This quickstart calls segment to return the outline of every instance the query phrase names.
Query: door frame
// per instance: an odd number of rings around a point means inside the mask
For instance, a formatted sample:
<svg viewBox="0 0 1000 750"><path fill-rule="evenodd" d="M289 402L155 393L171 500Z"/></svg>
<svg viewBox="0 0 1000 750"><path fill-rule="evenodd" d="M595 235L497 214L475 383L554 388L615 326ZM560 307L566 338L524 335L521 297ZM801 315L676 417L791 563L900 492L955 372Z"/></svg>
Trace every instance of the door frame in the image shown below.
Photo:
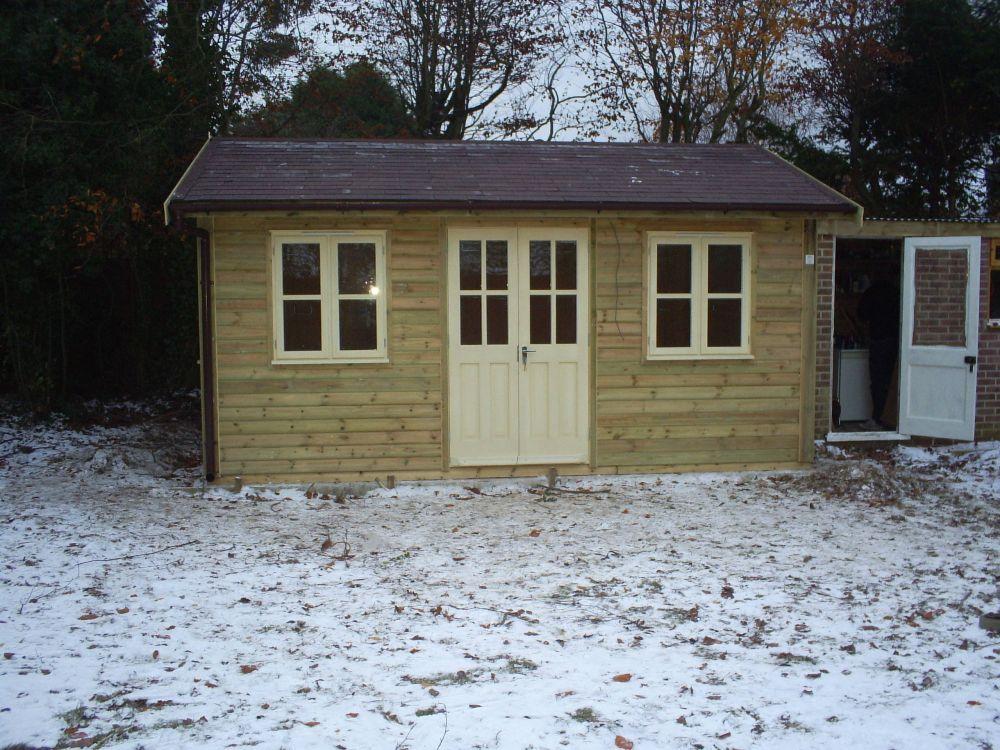
<svg viewBox="0 0 1000 750"><path fill-rule="evenodd" d="M445 258L444 267L444 373L445 389L444 420L446 465L453 468L504 466L567 465L591 464L593 460L593 375L591 371L594 342L592 327L592 239L590 225L570 220L565 223L519 222L515 223L445 222L443 234ZM458 394L455 387L456 350L460 339L458 264L458 248L461 239L508 239L510 250L508 261L510 311L508 345L511 361L519 354L521 330L522 297L528 295L528 280L521 278L521 249L524 236L549 234L554 241L560 235L577 240L578 254L577 288L578 304L577 334L581 337L579 361L583 389L578 414L583 429L582 452L569 456L522 456L518 445L513 456L483 459L455 458L453 447L456 436L455 421L458 417L457 402ZM520 407L516 403L514 410L518 424L517 442L520 443Z"/></svg>

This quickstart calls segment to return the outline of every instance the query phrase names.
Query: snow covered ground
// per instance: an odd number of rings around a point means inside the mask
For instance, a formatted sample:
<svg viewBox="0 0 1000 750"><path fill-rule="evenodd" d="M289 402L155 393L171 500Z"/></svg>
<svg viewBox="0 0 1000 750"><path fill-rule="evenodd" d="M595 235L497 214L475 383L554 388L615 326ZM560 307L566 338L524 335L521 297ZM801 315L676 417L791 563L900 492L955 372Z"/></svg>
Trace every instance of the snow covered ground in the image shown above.
<svg viewBox="0 0 1000 750"><path fill-rule="evenodd" d="M538 483L426 484L343 498L298 488L204 489L189 468L195 432L183 423L86 429L0 425L1 569L0 586L0 745L23 742L33 747L198 748L683 748L987 748L1000 746L1000 638L978 627L978 614L1000 609L1000 445L898 450L867 458L837 451L811 472L594 478L560 481L560 491L546 493Z"/></svg>

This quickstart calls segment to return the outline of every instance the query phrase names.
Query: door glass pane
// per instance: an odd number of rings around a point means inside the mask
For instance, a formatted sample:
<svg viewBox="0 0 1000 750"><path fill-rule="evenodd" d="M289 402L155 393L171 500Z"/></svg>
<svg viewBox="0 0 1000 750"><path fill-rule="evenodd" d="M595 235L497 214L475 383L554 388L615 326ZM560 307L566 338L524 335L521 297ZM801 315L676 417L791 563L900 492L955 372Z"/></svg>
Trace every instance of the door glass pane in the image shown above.
<svg viewBox="0 0 1000 750"><path fill-rule="evenodd" d="M573 290L577 288L577 264L576 241L557 241L556 246L556 289L565 290Z"/></svg>
<svg viewBox="0 0 1000 750"><path fill-rule="evenodd" d="M659 244L657 248L656 291L661 294L674 293L691 293L691 245L681 245Z"/></svg>
<svg viewBox="0 0 1000 750"><path fill-rule="evenodd" d="M551 288L551 242L546 240L531 240L529 246L530 290L547 290Z"/></svg>
<svg viewBox="0 0 1000 750"><path fill-rule="evenodd" d="M340 349L347 351L372 350L377 349L377 327L376 300L339 300L339 323Z"/></svg>
<svg viewBox="0 0 1000 750"><path fill-rule="evenodd" d="M508 341L508 299L505 295L486 296L486 313L487 345L506 345Z"/></svg>
<svg viewBox="0 0 1000 750"><path fill-rule="evenodd" d="M742 289L742 247L738 245L708 245L708 293L740 293Z"/></svg>
<svg viewBox="0 0 1000 750"><path fill-rule="evenodd" d="M656 305L656 347L689 347L691 343L691 299L658 299Z"/></svg>
<svg viewBox="0 0 1000 750"><path fill-rule="evenodd" d="M460 297L460 344L465 345L482 345L482 314L481 295L466 295Z"/></svg>
<svg viewBox="0 0 1000 750"><path fill-rule="evenodd" d="M320 294L320 246L316 243L287 243L282 245L282 289L284 295L297 295Z"/></svg>
<svg viewBox="0 0 1000 750"><path fill-rule="evenodd" d="M371 243L338 243L338 289L340 294L368 294L375 283L375 245Z"/></svg>
<svg viewBox="0 0 1000 750"><path fill-rule="evenodd" d="M575 344L577 323L576 312L577 307L576 300L576 295L557 295L556 300L556 344Z"/></svg>
<svg viewBox="0 0 1000 750"><path fill-rule="evenodd" d="M486 289L491 290L508 290L508 249L506 241L486 241Z"/></svg>
<svg viewBox="0 0 1000 750"><path fill-rule="evenodd" d="M300 351L318 351L322 349L322 343L321 304L320 300L283 300L283 317L284 349L289 352Z"/></svg>
<svg viewBox="0 0 1000 750"><path fill-rule="evenodd" d="M459 262L460 290L481 290L481 245L480 241L460 240Z"/></svg>
<svg viewBox="0 0 1000 750"><path fill-rule="evenodd" d="M708 306L707 341L708 347L741 347L741 311L742 301L738 299L709 299Z"/></svg>
<svg viewBox="0 0 1000 750"><path fill-rule="evenodd" d="M530 344L551 344L551 295L531 295L529 306L530 328Z"/></svg>
<svg viewBox="0 0 1000 750"><path fill-rule="evenodd" d="M914 270L914 300L912 345L917 346L939 346L966 347L966 292L968 265L966 249L918 248L915 253ZM887 291L872 300L871 307L881 306L887 303L877 301L889 295ZM873 310L869 317L875 317L878 311Z"/></svg>

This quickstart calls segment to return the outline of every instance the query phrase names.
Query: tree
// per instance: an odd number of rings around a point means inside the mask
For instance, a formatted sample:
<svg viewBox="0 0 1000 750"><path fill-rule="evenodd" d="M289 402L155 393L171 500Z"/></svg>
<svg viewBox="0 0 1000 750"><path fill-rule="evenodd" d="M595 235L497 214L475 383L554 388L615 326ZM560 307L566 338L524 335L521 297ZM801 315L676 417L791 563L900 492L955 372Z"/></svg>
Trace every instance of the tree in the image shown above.
<svg viewBox="0 0 1000 750"><path fill-rule="evenodd" d="M273 96L296 74L313 47L311 39L301 33L299 25L311 16L316 0L166 0L163 28L163 66L178 84L192 110L200 115L203 135L209 132L226 132L248 103L261 96Z"/></svg>
<svg viewBox="0 0 1000 750"><path fill-rule="evenodd" d="M176 172L169 137L186 123L184 104L154 62L155 37L151 7L140 0L13 0L0 16L0 240L5 260L0 266L0 336L0 386L15 390L42 408L69 394L170 388L195 382L195 310L191 302L194 266L190 252L164 228L159 205Z"/></svg>
<svg viewBox="0 0 1000 750"><path fill-rule="evenodd" d="M294 84L288 94L268 103L254 111L235 128L238 133L249 135L325 138L334 137L368 138L413 136L415 129L402 98L385 76L366 60L348 65L342 72L322 65L313 68L305 77Z"/></svg>
<svg viewBox="0 0 1000 750"><path fill-rule="evenodd" d="M811 133L816 145L842 164L832 185L859 201L871 215L946 217L980 212L984 206L983 171L997 146L1000 129L1000 64L995 52L1000 44L1000 33L992 3L972 4L965 0L817 0L812 7L817 20L807 37L809 55L802 55L801 90L811 105L806 114L816 124ZM770 142L805 169L810 164L801 160L811 149L791 153L789 144L773 138Z"/></svg>
<svg viewBox="0 0 1000 750"><path fill-rule="evenodd" d="M345 0L328 8L334 23L334 40L353 47L379 69L386 71L414 120L417 133L427 138L462 139L472 126L485 127L510 135L525 123L503 118L488 119L496 102L529 82L535 67L561 35L555 21L558 0Z"/></svg>
<svg viewBox="0 0 1000 750"><path fill-rule="evenodd" d="M803 22L800 0L586 0L577 14L583 28L582 38L588 53L589 92L596 105L600 124L629 127L642 140L668 142L746 140L765 109L776 95L775 84L784 51Z"/></svg>

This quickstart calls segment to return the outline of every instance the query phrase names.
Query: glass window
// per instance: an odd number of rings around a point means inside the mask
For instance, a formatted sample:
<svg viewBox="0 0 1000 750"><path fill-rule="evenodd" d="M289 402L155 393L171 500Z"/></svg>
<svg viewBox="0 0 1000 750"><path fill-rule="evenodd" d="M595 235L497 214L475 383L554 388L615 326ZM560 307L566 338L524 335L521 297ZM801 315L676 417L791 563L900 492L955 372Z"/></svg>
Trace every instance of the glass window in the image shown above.
<svg viewBox="0 0 1000 750"><path fill-rule="evenodd" d="M373 243L338 243L338 289L341 294L368 294L375 283L375 271L376 249Z"/></svg>
<svg viewBox="0 0 1000 750"><path fill-rule="evenodd" d="M479 241L464 240L460 242L459 257L460 290L478 290L482 288L482 259L481 254L482 246Z"/></svg>
<svg viewBox="0 0 1000 750"><path fill-rule="evenodd" d="M385 241L381 232L339 232L335 234L308 233L297 240L292 232L276 238L274 258L274 299L275 361L384 361L386 356Z"/></svg>
<svg viewBox="0 0 1000 750"><path fill-rule="evenodd" d="M555 250L556 268L556 290L575 290L577 286L577 252L576 241L557 241Z"/></svg>
<svg viewBox="0 0 1000 750"><path fill-rule="evenodd" d="M506 241L486 241L486 290L508 290L508 249Z"/></svg>
<svg viewBox="0 0 1000 750"><path fill-rule="evenodd" d="M529 266L530 290L551 290L551 242L547 240L530 240L529 245Z"/></svg>
<svg viewBox="0 0 1000 750"><path fill-rule="evenodd" d="M315 243L287 243L282 245L282 286L284 295L320 295L320 245Z"/></svg>
<svg viewBox="0 0 1000 750"><path fill-rule="evenodd" d="M745 235L651 234L649 243L648 354L651 358L692 358L749 354L749 285L750 237Z"/></svg>
<svg viewBox="0 0 1000 750"><path fill-rule="evenodd" d="M283 300L283 328L285 347L286 351L305 352L314 352L322 350L322 331L321 302L317 300Z"/></svg>

